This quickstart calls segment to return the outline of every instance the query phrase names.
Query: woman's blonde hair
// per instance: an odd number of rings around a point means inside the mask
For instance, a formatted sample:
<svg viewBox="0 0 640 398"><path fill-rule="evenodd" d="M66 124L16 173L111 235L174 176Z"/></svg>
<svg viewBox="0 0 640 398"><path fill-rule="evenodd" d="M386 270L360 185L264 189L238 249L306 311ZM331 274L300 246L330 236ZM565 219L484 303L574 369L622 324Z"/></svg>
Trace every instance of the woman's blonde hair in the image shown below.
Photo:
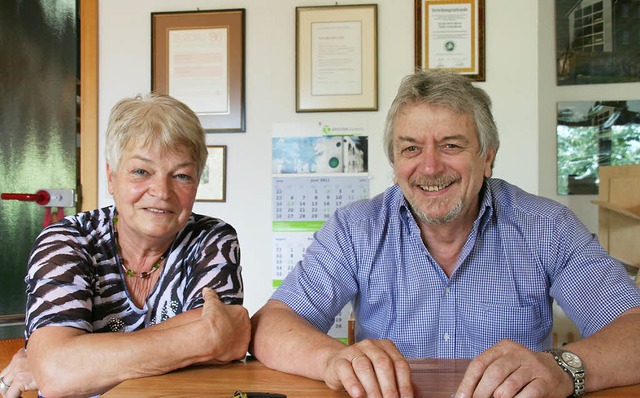
<svg viewBox="0 0 640 398"><path fill-rule="evenodd" d="M112 108L106 133L106 160L113 170L117 170L123 151L135 141L140 142L143 147L159 146L161 153L173 153L186 148L193 158L197 166L198 178L202 175L208 155L204 130L196 114L186 105L180 101L168 95L154 93L150 93L143 97L139 95L133 98L125 98L121 100Z"/></svg>

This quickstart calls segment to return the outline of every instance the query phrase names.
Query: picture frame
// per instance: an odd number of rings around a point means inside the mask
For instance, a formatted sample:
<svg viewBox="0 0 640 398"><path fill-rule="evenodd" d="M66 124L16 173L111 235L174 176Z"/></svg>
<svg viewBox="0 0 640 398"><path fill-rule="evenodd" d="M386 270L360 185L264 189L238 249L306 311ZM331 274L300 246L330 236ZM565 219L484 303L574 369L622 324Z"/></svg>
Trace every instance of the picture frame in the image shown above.
<svg viewBox="0 0 640 398"><path fill-rule="evenodd" d="M467 76L476 81L485 81L485 0L415 0L415 57L416 69L424 70L431 69L448 69Z"/></svg>
<svg viewBox="0 0 640 398"><path fill-rule="evenodd" d="M377 12L377 4L357 5L314 6L296 7L296 112L361 111L378 111Z"/></svg>
<svg viewBox="0 0 640 398"><path fill-rule="evenodd" d="M627 2L618 2L555 0L555 28L556 80L557 86L627 83L640 82L640 44L638 40L637 15L637 6Z"/></svg>
<svg viewBox="0 0 640 398"><path fill-rule="evenodd" d="M637 164L640 157L640 126L637 122L640 118L640 100L616 99L595 100L557 101L556 124L557 195L598 195L600 188L600 169L604 166L617 166Z"/></svg>
<svg viewBox="0 0 640 398"><path fill-rule="evenodd" d="M208 154L206 165L201 177L195 200L201 202L226 202L226 165L227 145L214 145L212 146L207 146Z"/></svg>
<svg viewBox="0 0 640 398"><path fill-rule="evenodd" d="M151 12L152 42L151 46L152 70L152 91L168 94L187 104L198 116L205 131L212 133L246 132L245 89L245 9L169 12Z"/></svg>

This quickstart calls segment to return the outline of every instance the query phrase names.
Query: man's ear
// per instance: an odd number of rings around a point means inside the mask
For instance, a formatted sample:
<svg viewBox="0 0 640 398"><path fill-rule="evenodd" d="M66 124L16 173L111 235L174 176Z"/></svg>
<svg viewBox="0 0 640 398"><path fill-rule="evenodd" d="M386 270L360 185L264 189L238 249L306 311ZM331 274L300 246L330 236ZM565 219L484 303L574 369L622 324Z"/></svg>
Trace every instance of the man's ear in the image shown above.
<svg viewBox="0 0 640 398"><path fill-rule="evenodd" d="M492 175L493 168L497 152L498 151L494 149L487 154L485 161L485 165L484 176L489 179Z"/></svg>

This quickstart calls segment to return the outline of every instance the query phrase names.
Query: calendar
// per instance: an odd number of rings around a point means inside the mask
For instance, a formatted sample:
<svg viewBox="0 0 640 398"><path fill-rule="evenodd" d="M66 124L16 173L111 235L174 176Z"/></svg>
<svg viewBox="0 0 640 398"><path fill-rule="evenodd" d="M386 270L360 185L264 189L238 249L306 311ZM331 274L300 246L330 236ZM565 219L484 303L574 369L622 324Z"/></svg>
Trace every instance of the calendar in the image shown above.
<svg viewBox="0 0 640 398"><path fill-rule="evenodd" d="M284 278L302 258L305 250L311 242L314 234L334 212L338 208L355 201L369 198L369 181L367 175L358 175L320 176L312 175L274 176L272 181L273 185L273 220L272 224L273 236L273 274L274 288L278 286Z"/></svg>
<svg viewBox="0 0 640 398"><path fill-rule="evenodd" d="M274 223L273 254L273 289L279 287L285 277L302 258L306 249L311 243L315 231L321 227L322 223L301 223L297 222L296 232L286 232L291 226L286 223ZM343 340L346 344L348 330L347 324L351 314L351 305L349 304L337 315L332 327L329 332L330 336Z"/></svg>
<svg viewBox="0 0 640 398"><path fill-rule="evenodd" d="M274 288L277 288L284 278L302 258L306 249L312 241L314 231L284 232L274 231L274 254L273 265L274 263L273 274ZM279 228L275 225L274 229Z"/></svg>
<svg viewBox="0 0 640 398"><path fill-rule="evenodd" d="M284 129L289 132L280 136L275 131L272 143L272 228L273 234L272 285L273 289L279 288L283 280L303 257L306 249L311 243L314 235L338 208L353 202L369 198L369 181L367 159L368 137L360 135L333 135L323 134L324 131L360 131L364 129L351 127L333 127L329 129L324 125L319 124L315 128L322 127L320 134L313 134L314 127L289 125ZM346 342L351 308L349 303L336 317L329 334ZM310 134L295 134L296 129L300 131L313 132Z"/></svg>
<svg viewBox="0 0 640 398"><path fill-rule="evenodd" d="M272 228L273 232L273 289L277 288L285 277L302 258L307 247L311 244L314 234L334 212L338 208L355 201L369 198L369 182L368 175L360 174L356 175L333 175L327 176L307 175L273 176L272 180L273 190ZM328 335L342 340L346 342L348 330L347 326L351 311L351 305L347 305L337 316Z"/></svg>

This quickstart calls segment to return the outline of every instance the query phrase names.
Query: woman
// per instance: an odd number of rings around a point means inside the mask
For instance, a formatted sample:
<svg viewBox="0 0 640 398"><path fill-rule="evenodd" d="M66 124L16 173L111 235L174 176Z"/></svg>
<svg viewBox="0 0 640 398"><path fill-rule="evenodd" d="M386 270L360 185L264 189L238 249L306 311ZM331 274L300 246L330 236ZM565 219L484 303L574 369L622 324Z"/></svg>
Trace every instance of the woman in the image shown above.
<svg viewBox="0 0 640 398"><path fill-rule="evenodd" d="M123 99L113 108L107 129L106 146L108 189L116 205L65 218L43 230L36 241L30 257L27 278L27 354L18 353L10 365L0 373L4 396L17 396L26 389L37 387L43 396L86 396L99 394L127 379L161 374L196 363L224 363L245 357L250 337L250 322L243 301L239 246L235 230L221 220L192 213L197 188L207 157L205 134L196 115L184 104L169 96L152 94L144 98ZM21 373L19 363L27 363L32 379Z"/></svg>

